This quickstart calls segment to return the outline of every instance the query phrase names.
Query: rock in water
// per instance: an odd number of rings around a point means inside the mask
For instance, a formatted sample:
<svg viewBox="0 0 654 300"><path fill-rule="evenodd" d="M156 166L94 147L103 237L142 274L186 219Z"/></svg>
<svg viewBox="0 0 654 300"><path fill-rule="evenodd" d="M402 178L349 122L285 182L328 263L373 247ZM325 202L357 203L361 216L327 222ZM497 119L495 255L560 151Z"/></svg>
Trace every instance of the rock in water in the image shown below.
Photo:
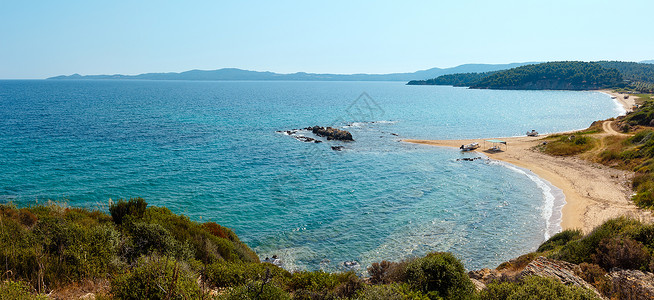
<svg viewBox="0 0 654 300"><path fill-rule="evenodd" d="M322 137L327 137L327 140L329 140L353 141L351 133L347 131L338 129L337 128L327 127L314 126L314 127L305 128L311 131L315 134Z"/></svg>

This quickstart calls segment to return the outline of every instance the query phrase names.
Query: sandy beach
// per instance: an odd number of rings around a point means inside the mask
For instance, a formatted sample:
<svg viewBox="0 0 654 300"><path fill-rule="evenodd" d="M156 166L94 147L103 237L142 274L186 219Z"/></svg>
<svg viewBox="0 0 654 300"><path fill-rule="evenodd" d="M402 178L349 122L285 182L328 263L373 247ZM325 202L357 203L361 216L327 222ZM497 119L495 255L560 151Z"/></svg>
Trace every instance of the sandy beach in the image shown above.
<svg viewBox="0 0 654 300"><path fill-rule="evenodd" d="M563 229L571 229L578 228L587 233L610 218L626 215L648 222L654 221L653 217L651 212L637 208L630 200L632 194L631 183L633 172L615 169L575 157L562 157L546 155L531 148L541 143L546 136L532 137L519 137L499 138L507 143L500 152L489 152L490 143L486 143L486 147L480 148L476 151L481 151L490 158L506 162L529 170L546 180L563 191L566 203L562 210L562 221L561 225ZM477 142L483 145L485 139L453 140L416 140L408 139L403 142L445 147L453 147L458 148L462 145ZM623 95L609 91L601 91L614 96L627 111L631 111L635 100L632 95L626 100ZM604 121L603 126L604 132L594 135L599 139L609 135L622 135L613 128L613 121Z"/></svg>

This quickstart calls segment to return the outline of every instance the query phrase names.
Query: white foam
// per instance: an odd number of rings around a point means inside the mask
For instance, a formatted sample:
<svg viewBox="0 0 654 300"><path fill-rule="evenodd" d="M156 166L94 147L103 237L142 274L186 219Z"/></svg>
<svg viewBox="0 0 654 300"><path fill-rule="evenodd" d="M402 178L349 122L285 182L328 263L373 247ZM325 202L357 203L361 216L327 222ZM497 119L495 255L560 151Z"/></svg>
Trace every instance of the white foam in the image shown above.
<svg viewBox="0 0 654 300"><path fill-rule="evenodd" d="M491 160L492 163L498 164L520 174L524 175L535 183L542 192L544 198L544 202L541 208L541 215L545 221L546 227L544 234L544 239L547 240L553 235L561 231L562 212L562 208L566 202L565 197L562 190L556 187L546 180L538 176L531 171L502 161Z"/></svg>

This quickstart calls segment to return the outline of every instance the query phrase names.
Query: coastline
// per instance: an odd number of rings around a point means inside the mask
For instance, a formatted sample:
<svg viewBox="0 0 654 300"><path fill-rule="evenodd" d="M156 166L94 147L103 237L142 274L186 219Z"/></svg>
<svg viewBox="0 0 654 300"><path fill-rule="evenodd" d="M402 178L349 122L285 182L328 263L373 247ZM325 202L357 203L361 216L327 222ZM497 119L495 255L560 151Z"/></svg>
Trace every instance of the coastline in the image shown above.
<svg viewBox="0 0 654 300"><path fill-rule="evenodd" d="M606 94L612 97L616 97L613 100L617 102L618 104L622 106L625 111L625 114L633 111L635 104L636 106L636 101L637 97L628 94L615 92L610 90L599 90L598 92ZM627 96L627 98L626 99L623 97Z"/></svg>
<svg viewBox="0 0 654 300"><path fill-rule="evenodd" d="M506 151L491 153L484 152L489 158L501 161L529 170L563 191L565 198L565 203L562 209L561 229L581 229L586 233L609 219L624 215L630 216L648 222L652 222L652 216L650 212L639 209L631 202L630 198L632 191L630 184L633 177L633 172L614 169L574 157L560 157L550 156L530 149L543 141L538 137L510 137L501 139L506 141L508 146ZM476 142L484 143L482 139L456 140L416 140L406 139L404 142L436 146L457 148L461 145Z"/></svg>
<svg viewBox="0 0 654 300"><path fill-rule="evenodd" d="M565 199L565 203L561 210L561 225L562 230L571 229L581 229L585 234L608 219L626 215L651 224L654 220L651 212L637 208L630 199L632 194L631 182L634 172L615 169L575 157L560 157L547 155L531 149L542 142L548 135L537 137L509 137L500 139L507 142L506 151L488 152L489 144L474 151L480 151L490 158L507 163L532 172L563 192ZM404 142L434 146L457 148L461 145L476 142L483 146L485 139L437 140L427 140L405 139ZM613 99L622 106L626 112L632 111L636 98L630 94L627 100L623 94L603 89L601 92L617 97ZM613 121L605 121L604 126L606 133L615 132L611 126Z"/></svg>

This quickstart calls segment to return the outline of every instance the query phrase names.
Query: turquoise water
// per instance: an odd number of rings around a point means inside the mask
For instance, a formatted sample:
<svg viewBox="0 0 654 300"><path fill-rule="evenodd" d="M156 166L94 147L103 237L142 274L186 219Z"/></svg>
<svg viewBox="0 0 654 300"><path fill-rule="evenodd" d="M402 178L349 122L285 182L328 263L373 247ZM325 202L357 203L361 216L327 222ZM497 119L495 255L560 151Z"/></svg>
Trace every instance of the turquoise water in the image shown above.
<svg viewBox="0 0 654 300"><path fill-rule="evenodd" d="M493 267L503 261L532 250L547 237L558 230L557 191L528 172L490 160L456 161L460 158L477 156L450 149L402 143L403 138L439 139L514 136L535 128L542 133L584 128L593 121L615 116L622 112L607 95L595 92L543 91L494 91L435 86L408 86L398 82L200 82L173 81L0 81L0 202L31 204L51 199L85 207L105 207L110 199L144 197L151 205L164 206L199 221L214 221L234 229L237 234L263 257L277 254L288 269L343 269L343 261L358 261L362 268L379 259L396 260L433 251L451 251L463 260L467 268ZM334 125L351 131L356 142L305 143L275 131L302 128L315 125ZM333 145L344 145L344 151L332 151Z"/></svg>

